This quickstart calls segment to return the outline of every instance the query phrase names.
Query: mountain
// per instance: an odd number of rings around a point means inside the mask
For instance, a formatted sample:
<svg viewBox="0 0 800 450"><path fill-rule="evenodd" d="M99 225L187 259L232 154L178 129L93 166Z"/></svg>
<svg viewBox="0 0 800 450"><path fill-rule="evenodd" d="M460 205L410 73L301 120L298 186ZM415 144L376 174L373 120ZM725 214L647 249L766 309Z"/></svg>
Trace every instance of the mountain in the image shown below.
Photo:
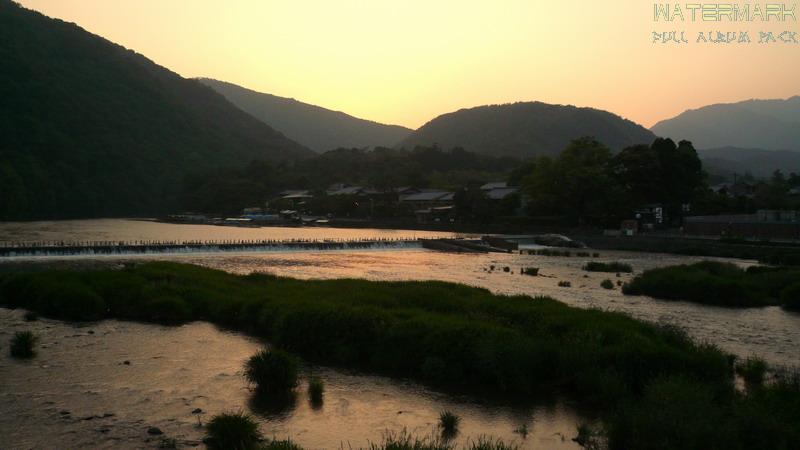
<svg viewBox="0 0 800 450"><path fill-rule="evenodd" d="M185 175L223 166L241 166L256 158L275 161L305 157L312 152L239 109L211 89L194 80L185 79L138 54L90 33L73 24L50 18L6 0L0 0L0 167L0 219L58 218L157 214L175 207L180 183Z"/></svg>
<svg viewBox="0 0 800 450"><path fill-rule="evenodd" d="M538 102L520 102L511 104L483 106L460 110L436 117L401 142L398 146L409 148L419 145L437 144L445 148L460 146L470 151L498 156L531 157L541 155L555 155L565 148L570 141L581 136L593 136L613 150L618 150L634 144L649 144L656 138L651 132L635 123L608 112L590 108L549 104Z"/></svg>
<svg viewBox="0 0 800 450"><path fill-rule="evenodd" d="M800 95L784 100L750 100L728 104L716 104L685 112L671 119L662 121L653 126L651 130L656 134L662 136L681 136L692 141L696 148L717 148L721 147L758 148L770 150L800 150Z"/></svg>
<svg viewBox="0 0 800 450"><path fill-rule="evenodd" d="M387 125L354 117L342 112L330 110L291 99L253 91L231 83L201 77L198 81L205 84L224 96L231 102L246 112L276 128L290 138L318 152L322 152L338 148L359 148L381 146L391 146L408 136L413 130L395 125Z"/></svg>
<svg viewBox="0 0 800 450"><path fill-rule="evenodd" d="M784 174L795 173L800 173L800 151L779 150L750 149L731 147L709 149L699 149L698 153L707 171L713 174L729 178L736 174L741 174L749 173L757 177L769 177L776 170L781 170Z"/></svg>

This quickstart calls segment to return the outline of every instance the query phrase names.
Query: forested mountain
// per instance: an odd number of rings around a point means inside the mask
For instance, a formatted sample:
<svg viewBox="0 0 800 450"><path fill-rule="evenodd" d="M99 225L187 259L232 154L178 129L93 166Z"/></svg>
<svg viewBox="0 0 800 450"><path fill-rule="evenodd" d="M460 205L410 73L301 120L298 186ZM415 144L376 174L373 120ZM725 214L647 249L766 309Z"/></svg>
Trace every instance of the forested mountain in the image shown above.
<svg viewBox="0 0 800 450"><path fill-rule="evenodd" d="M677 136L691 140L697 148L737 147L742 148L757 148L771 150L800 150L800 95L784 100L750 100L736 103L711 105L693 110L689 110L671 119L662 121L651 127L654 133L661 136Z"/></svg>
<svg viewBox="0 0 800 450"><path fill-rule="evenodd" d="M412 148L417 145L428 145L437 144L446 148L460 146L469 151L497 156L529 157L546 155L555 156L574 139L583 136L592 136L615 151L631 145L650 143L656 138L650 131L635 123L608 112L590 108L579 108L574 106L554 105L538 102L522 102L510 104L481 106L445 114L430 121L400 143L399 147Z"/></svg>
<svg viewBox="0 0 800 450"><path fill-rule="evenodd" d="M767 177L772 175L774 171L781 170L784 174L795 173L800 173L800 151L779 150L750 149L730 147L697 150L707 171L712 174L729 178L736 174L742 175L748 173L756 177Z"/></svg>
<svg viewBox="0 0 800 450"><path fill-rule="evenodd" d="M344 113L305 103L289 98L280 97L247 89L231 83L201 77L199 81L209 86L224 96L235 105L278 130L290 138L318 152L322 152L338 148L358 148L382 146L392 146L409 135L413 130L395 125L387 125L354 117Z"/></svg>
<svg viewBox="0 0 800 450"><path fill-rule="evenodd" d="M240 110L211 89L194 80L187 80L138 54L90 33L73 24L49 18L7 0L0 0L0 194L0 219L56 218L153 214L167 211L176 206L178 190L184 175L222 166L242 166L254 159L281 160L308 156L311 151Z"/></svg>

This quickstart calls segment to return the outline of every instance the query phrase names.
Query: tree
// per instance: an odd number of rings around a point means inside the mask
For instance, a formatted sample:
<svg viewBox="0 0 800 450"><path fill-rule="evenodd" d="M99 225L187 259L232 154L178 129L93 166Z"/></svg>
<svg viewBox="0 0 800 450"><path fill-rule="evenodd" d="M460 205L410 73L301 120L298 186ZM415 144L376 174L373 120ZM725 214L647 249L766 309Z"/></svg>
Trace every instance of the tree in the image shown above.
<svg viewBox="0 0 800 450"><path fill-rule="evenodd" d="M610 216L617 215L619 211L617 206L621 191L611 173L611 151L592 137L584 137L575 140L555 159L544 157L537 159L533 165L533 172L523 179L523 190L530 200L529 209L535 215L557 214L574 223L580 224L603 221Z"/></svg>
<svg viewBox="0 0 800 450"><path fill-rule="evenodd" d="M614 157L612 163L614 176L625 193L624 197L629 209L648 203L661 203L669 215L675 217L682 213L682 205L694 202L703 196L703 192L707 189L706 176L702 168L702 164L691 142L683 140L677 145L670 139L657 138L651 146L639 145L626 148Z"/></svg>

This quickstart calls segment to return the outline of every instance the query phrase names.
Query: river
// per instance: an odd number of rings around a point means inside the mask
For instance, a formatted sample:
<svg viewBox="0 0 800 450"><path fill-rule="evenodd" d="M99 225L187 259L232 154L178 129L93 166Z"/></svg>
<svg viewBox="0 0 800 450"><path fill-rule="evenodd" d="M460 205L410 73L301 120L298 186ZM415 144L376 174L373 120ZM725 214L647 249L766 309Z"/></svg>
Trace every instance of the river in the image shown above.
<svg viewBox="0 0 800 450"><path fill-rule="evenodd" d="M420 436L432 433L439 410L451 409L463 417L461 443L485 433L518 443L523 449L576 447L571 440L576 425L585 419L563 402L522 408L483 404L475 400L438 393L411 383L317 367L328 386L324 408L312 409L302 392L290 408L266 412L248 404L249 392L240 372L243 361L259 347L257 341L198 322L174 328L114 321L91 324L70 324L47 320L26 324L18 311L0 310L0 336L5 343L13 330L33 328L43 336L40 357L28 362L13 361L5 354L0 361L0 379L4 380L0 412L0 442L14 442L1 448L47 447L46 442L66 442L71 447L124 448L158 444L156 438L145 434L148 426L157 426L186 445L199 442L203 431L194 425L216 412L249 408L257 413L265 434L281 438L289 437L308 448L357 448L379 440L382 432L406 429ZM452 254L412 248L401 250L318 251L167 254L133 256L0 258L0 269L12 270L20 265L102 265L156 259L181 261L238 273L263 272L304 279L354 277L375 280L443 280L486 288L496 293L552 297L576 307L621 311L639 319L678 325L697 340L709 342L742 357L757 355L776 365L800 366L800 314L788 313L777 307L732 309L622 295L618 286L610 291L599 287L604 278L620 283L648 268L699 261L704 258L636 252L601 251L598 258L503 254ZM243 239L334 239L431 237L445 234L416 231L319 228L241 228L172 224L116 219L110 220L0 224L0 240L64 240L73 241ZM581 268L587 260L626 262L634 268L634 275L584 272ZM520 275L522 267L539 267L539 277ZM514 431L524 426L530 432L526 438ZM195 407L205 410L199 418L190 413ZM570 281L571 287L558 287L558 281ZM744 266L754 262L733 261Z"/></svg>

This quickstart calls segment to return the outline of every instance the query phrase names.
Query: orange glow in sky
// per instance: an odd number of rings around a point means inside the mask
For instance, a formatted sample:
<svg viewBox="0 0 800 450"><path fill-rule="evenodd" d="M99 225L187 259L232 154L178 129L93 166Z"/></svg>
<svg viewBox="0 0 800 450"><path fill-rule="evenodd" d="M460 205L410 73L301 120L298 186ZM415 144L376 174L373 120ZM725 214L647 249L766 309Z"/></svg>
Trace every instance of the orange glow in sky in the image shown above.
<svg viewBox="0 0 800 450"><path fill-rule="evenodd" d="M759 23L704 22L696 23L654 22L654 2L639 0L596 1L470 0L274 0L20 0L24 6L73 23L138 52L185 77L208 77L231 82L248 88L343 111L362 118L416 128L439 114L477 105L533 100L602 108L648 126L693 107L754 98L784 98L800 94L800 44L695 44L697 31L751 31L757 41L759 30L798 32L798 21ZM692 45L652 44L652 31L685 30Z"/></svg>

